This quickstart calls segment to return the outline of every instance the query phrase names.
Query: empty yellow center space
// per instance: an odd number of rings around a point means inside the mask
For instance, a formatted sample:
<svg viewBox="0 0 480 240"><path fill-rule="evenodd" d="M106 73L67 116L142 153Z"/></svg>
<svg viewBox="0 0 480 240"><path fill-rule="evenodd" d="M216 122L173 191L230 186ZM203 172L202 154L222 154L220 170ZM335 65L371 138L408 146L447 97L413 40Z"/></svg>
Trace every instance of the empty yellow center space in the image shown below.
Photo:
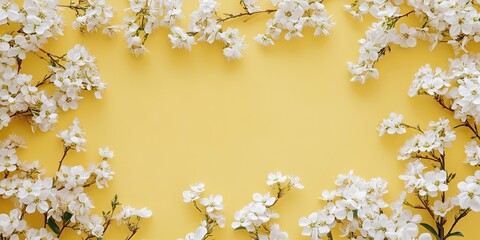
<svg viewBox="0 0 480 240"><path fill-rule="evenodd" d="M137 239L175 239L195 230L202 218L192 205L183 203L182 192L191 184L203 181L206 185L205 197L211 194L221 194L224 198L226 228L215 231L215 239L249 239L245 231L232 231L231 225L234 213L250 202L253 192L267 192L266 177L269 172L276 171L300 177L305 189L290 191L274 209L282 216L277 221L289 234L291 239L302 239L298 219L320 208L322 204L318 199L324 189L334 189L334 182L338 174L346 174L350 170L365 178L380 177L390 181L388 201L395 201L404 186L397 176L403 172L406 162L396 161L397 152L408 136L388 136L380 138L376 129L379 122L393 111L403 114L408 123L427 125L429 121L450 115L426 97L409 98L406 92L418 68L429 62L432 66L447 66L451 51L450 47L441 45L432 52L428 52L428 43L421 42L413 49L394 48L379 62L380 79L365 84L351 83L345 62L357 60L360 40L370 25L355 20L343 10L343 1L326 0L325 5L336 24L328 37L313 37L313 29L305 29L304 38L276 41L274 46L263 47L253 40L254 36L265 31L265 23L271 15L267 14L227 21L223 27L238 27L245 37L248 48L244 49L242 60L228 61L222 56L222 44L198 43L192 47L192 51L172 49L167 36L169 29L160 29L150 36L146 44L149 53L137 58L129 54L122 33L112 40L99 33L83 36L70 28L73 12L65 10L66 21L65 36L50 42L47 48L57 53L65 52L77 43L85 45L91 54L96 56L101 76L108 86L101 101L87 93L78 110L60 114L60 120L56 131L31 133L28 123L20 118L0 132L2 139L12 132L26 137L28 148L20 152L21 160L39 160L48 170L48 175L53 175L63 150L60 141L54 134L70 125L75 116L79 118L87 136L87 153L71 153L65 161L65 165L88 164L93 161L99 161L98 148L108 146L116 153L111 163L116 174L108 190L89 190L99 212L108 208L110 199L118 192L121 202L136 207L148 207L154 212L153 217L143 223ZM464 156L462 152L466 132L458 130L460 141L456 141L450 162L461 179L474 171L462 163ZM46 68L32 56L23 71L41 77ZM115 23L121 23L128 1L109 1L116 9ZM238 1L223 1L219 13L237 13L241 11ZM185 1L182 26L188 26L189 15L198 5L197 1ZM470 216L470 222L460 227L465 236L475 236L473 225L480 219ZM116 229L106 235L106 239L121 239L127 232ZM457 193L456 187L452 185L452 192Z"/></svg>

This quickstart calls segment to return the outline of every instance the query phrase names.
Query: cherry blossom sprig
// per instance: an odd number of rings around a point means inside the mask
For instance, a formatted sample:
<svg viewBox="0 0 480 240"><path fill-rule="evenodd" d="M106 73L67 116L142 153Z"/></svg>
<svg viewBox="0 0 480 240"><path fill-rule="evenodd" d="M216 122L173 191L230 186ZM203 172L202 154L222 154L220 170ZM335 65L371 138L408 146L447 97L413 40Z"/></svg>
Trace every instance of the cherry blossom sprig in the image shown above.
<svg viewBox="0 0 480 240"><path fill-rule="evenodd" d="M127 41L128 47L131 53L138 56L148 51L144 45L149 37L153 32L153 31L159 27L171 27L175 26L177 20L182 19L182 13L181 8L182 4L182 0L129 0L130 8L124 9L129 12L133 16L125 17L122 25L111 28L116 30L120 29L124 29L124 36Z"/></svg>
<svg viewBox="0 0 480 240"><path fill-rule="evenodd" d="M49 71L42 80L34 81L32 76L27 74L17 73L22 64L17 65L17 70L12 66L8 66L2 70L4 78L0 80L2 87L0 94L0 129L8 126L13 117L25 117L28 122L32 125L33 130L36 126L42 131L47 131L53 129L58 120L58 114L59 108L65 111L72 109L77 109L79 101L84 98L80 95L84 91L93 91L96 98L101 98L102 92L105 88L105 84L101 80L95 62L95 58L89 54L85 48L79 45L75 45L73 49L69 50L65 55L59 56L50 53L41 49L37 55L49 64ZM48 85L54 85L54 91L52 95L47 91L41 89Z"/></svg>
<svg viewBox="0 0 480 240"><path fill-rule="evenodd" d="M356 18L361 19L366 13L377 19L366 32L365 38L360 40L360 55L356 63L349 62L348 67L352 75L352 81L356 81L364 83L366 79L380 77L375 65L386 53L390 51L392 45L398 45L403 48L408 48L415 47L417 43L417 39L427 41L431 43L430 49L435 48L438 43L446 43L452 46L455 54L462 52L467 52L467 46L469 42L480 42L480 15L478 11L478 5L479 1L465 1L461 0L443 1L429 0L425 1L421 0L355 0L354 2L345 6L346 10L352 14ZM415 15L418 23L413 26L409 26L405 23L401 23L397 30L398 24L400 19L409 17Z"/></svg>
<svg viewBox="0 0 480 240"><path fill-rule="evenodd" d="M302 189L304 186L298 181L300 181L299 177L283 175L279 172L268 174L267 185L271 187L274 191L273 197L270 192L264 194L256 193L252 194L253 202L251 202L239 211L235 213L235 222L232 223L232 228L236 230L246 230L251 238L255 240L284 240L288 239L288 233L283 231L278 224L271 223L271 219L279 218L279 214L272 209L275 204L289 191L293 188Z"/></svg>
<svg viewBox="0 0 480 240"><path fill-rule="evenodd" d="M76 18L72 25L73 29L78 29L82 34L86 34L88 32L93 32L98 30L103 27L107 27L109 23L113 16L114 12L113 8L104 0L69 0L69 5L60 4L57 6L70 9L74 11ZM109 31L107 29L105 32Z"/></svg>
<svg viewBox="0 0 480 240"><path fill-rule="evenodd" d="M127 10L131 11L134 16L126 18L123 25L117 28L124 28L129 50L135 55L140 55L146 51L145 43L155 28L160 26L170 28L171 32L168 36L173 48L182 48L190 50L196 42L206 42L211 44L217 41L223 43L223 53L227 59L234 60L243 57L241 52L245 47L244 38L237 29L223 27L224 23L235 19L260 14L274 14L274 18L268 20L266 33L255 36L255 40L264 45L273 45L275 40L279 38L284 30L286 40L296 37L302 37L303 28L307 26L315 29L314 36L327 35L334 24L326 11L322 1L292 0L271 0L273 7L269 9L261 9L258 5L258 0L241 0L240 2L243 12L232 14L219 12L219 3L215 0L199 0L199 8L190 14L192 20L187 31L177 25L178 20L182 19L181 1L177 0L130 0L130 6Z"/></svg>
<svg viewBox="0 0 480 240"><path fill-rule="evenodd" d="M461 236L461 232L455 230L456 225L470 213L480 211L480 169L457 184L458 194L452 197L447 196L446 192L450 189L448 185L457 175L446 168L446 155L445 150L455 139L455 135L448 124L449 120L441 119L437 122L432 122L428 125L432 128L427 131L417 130L421 132L407 142L400 152L399 159L408 159L412 160L407 166L407 172L400 177L405 183L405 188L419 197L420 204L406 203L410 206L426 210L434 222L435 226L424 225L437 239L445 239L451 236ZM477 107L480 103L477 92L480 88L478 77L480 73L479 54L465 54L458 58L450 59L450 65L446 71L440 68L432 69L428 64L418 71L408 92L410 96L424 95L432 98L443 108L451 112L454 118L461 122L452 128L464 127L470 131L471 139L465 146L466 158L464 162L475 168L479 166L480 159L478 154L480 150L479 144L480 138L477 126L480 120ZM407 125L403 123L401 116L388 121L396 122L388 128L400 128ZM433 166L433 170L425 171L428 167L425 161ZM447 219L453 218L449 227L446 225ZM391 130L390 133L399 132L399 130ZM438 198L436 192L440 193Z"/></svg>
<svg viewBox="0 0 480 240"><path fill-rule="evenodd" d="M95 62L95 58L89 54L84 47L77 45L63 55L53 54L42 47L51 39L63 34L63 23L59 5L57 0L25 0L21 6L11 1L0 1L0 27L6 28L5 34L0 35L0 57L1 61L0 70L2 77L0 81L0 129L7 127L13 117L23 117L32 125L32 129L38 128L42 131L52 130L58 119L58 112L60 108L64 111L76 109L84 91L94 91L96 98L101 98L101 92L105 89L105 85L101 80ZM22 68L28 56L35 56L43 59L48 67L48 71L42 79L35 79L28 73L28 69ZM53 92L45 89L47 84L53 86ZM88 1L89 4L100 4L102 1ZM84 24L91 25L91 20L84 20ZM82 0L78 4L85 4Z"/></svg>
<svg viewBox="0 0 480 240"><path fill-rule="evenodd" d="M70 150L82 151L85 143L84 133L80 128L78 120L75 120L73 125L58 134L64 144L64 151L59 163L57 172L54 178L46 176L45 170L41 169L38 161L32 162L20 161L17 154L18 150L25 147L23 141L20 137L12 135L0 143L0 172L3 176L0 180L0 197L12 202L15 207L8 212L0 212L0 238L5 240L24 239L32 240L39 239L61 239L65 231L71 231L85 239L102 239L113 219L117 219L121 223L126 224L132 233L126 238L130 240L140 227L138 223L141 218L147 218L151 216L151 211L144 209L137 210L123 205L123 210L119 213L115 212L120 203L116 195L112 201L110 211L103 213L103 218L91 212L95 207L90 197L85 191L93 185L100 189L108 186L108 182L113 178L114 173L111 168L109 161L114 155L108 147L98 150L102 159L100 163L93 164L87 169L80 165L74 166L66 166L64 162ZM26 215L43 216L43 227L38 229L30 226L39 225L28 221Z"/></svg>
<svg viewBox="0 0 480 240"><path fill-rule="evenodd" d="M421 221L421 216L417 214L415 215L409 210L403 209L403 202L406 194L402 194L400 199L389 206L383 198L387 191L387 182L380 178L375 178L368 181L360 177L354 175L352 170L346 175L340 175L335 183L338 189L331 191L323 191L321 199L327 202L325 206L316 212L311 213L308 217L302 217L299 221L299 225L303 228L302 235L307 236L315 240L322 239L326 236L329 240L334 239L331 230L339 224L342 232L341 237L345 237L351 239L412 239L418 235L418 228L417 224Z"/></svg>
<svg viewBox="0 0 480 240"><path fill-rule="evenodd" d="M419 133L405 143L405 145L400 149L399 160L409 160L405 173L399 177L404 181L404 187L409 194L413 195L416 201L404 201L404 204L412 208L425 211L434 223L433 227L427 223L420 223L437 239L445 239L455 236L463 236L463 234L455 229L456 225L472 211L476 212L480 212L480 186L477 181L480 177L480 171L476 171L474 176L467 176L465 181L461 181L457 186L459 193L453 196L447 194L451 189L449 185L457 175L447 169L446 149L451 146L452 142L456 140L456 136L449 124L449 120L441 118L437 121L429 122L429 130L416 129ZM467 158L467 162L475 161L475 154L471 154L478 146L477 141L473 140L466 145ZM394 127L390 126L390 128L402 128L407 125L402 122ZM405 133L403 130L397 131L388 134ZM403 121L399 116L395 120L391 119L390 121ZM431 237L424 235L424 239L431 239ZM453 218L453 222L448 220Z"/></svg>
<svg viewBox="0 0 480 240"><path fill-rule="evenodd" d="M187 234L184 240L203 240L207 239L212 236L213 231L217 226L224 229L225 223L225 217L220 213L223 209L223 197L220 195L211 195L207 198L201 198L201 194L205 191L205 185L202 183L198 183L190 186L190 190L183 191L184 202L188 203L192 203L193 205L205 218L201 223L201 224L195 231ZM179 238L178 240L183 240L183 238Z"/></svg>

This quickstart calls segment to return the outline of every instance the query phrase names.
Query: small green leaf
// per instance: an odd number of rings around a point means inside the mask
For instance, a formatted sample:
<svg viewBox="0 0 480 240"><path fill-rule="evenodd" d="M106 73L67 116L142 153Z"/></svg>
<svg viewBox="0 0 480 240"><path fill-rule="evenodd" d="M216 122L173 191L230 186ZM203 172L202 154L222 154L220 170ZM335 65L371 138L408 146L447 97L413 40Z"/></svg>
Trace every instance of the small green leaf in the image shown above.
<svg viewBox="0 0 480 240"><path fill-rule="evenodd" d="M464 235L460 232L454 232L452 233L451 233L446 236L445 237L445 238L454 237L454 236L459 237L464 237Z"/></svg>
<svg viewBox="0 0 480 240"><path fill-rule="evenodd" d="M432 233L437 240L441 240L437 233L433 227L426 223L420 223L420 225L427 229L430 233Z"/></svg>
<svg viewBox="0 0 480 240"><path fill-rule="evenodd" d="M54 233L58 234L60 233L60 229L53 218L51 217L49 218L47 223L50 228Z"/></svg>
<svg viewBox="0 0 480 240"><path fill-rule="evenodd" d="M353 210L353 217L356 218L358 217L358 210Z"/></svg>
<svg viewBox="0 0 480 240"><path fill-rule="evenodd" d="M70 214L72 213L66 212L63 217L63 219L64 223L68 222L72 217L74 215Z"/></svg>

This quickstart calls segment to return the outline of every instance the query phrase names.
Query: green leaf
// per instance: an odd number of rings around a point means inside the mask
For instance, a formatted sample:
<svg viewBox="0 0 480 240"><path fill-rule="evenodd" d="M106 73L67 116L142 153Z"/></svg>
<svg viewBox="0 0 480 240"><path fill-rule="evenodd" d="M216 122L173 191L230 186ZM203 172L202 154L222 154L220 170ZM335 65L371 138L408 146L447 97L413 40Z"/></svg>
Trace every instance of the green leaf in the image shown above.
<svg viewBox="0 0 480 240"><path fill-rule="evenodd" d="M51 217L49 218L47 223L50 228L54 233L58 234L60 233L60 229L53 218Z"/></svg>
<svg viewBox="0 0 480 240"><path fill-rule="evenodd" d="M445 238L454 237L454 236L459 237L464 237L464 235L460 232L454 232L452 233L451 233L446 236L445 237Z"/></svg>
<svg viewBox="0 0 480 240"><path fill-rule="evenodd" d="M63 217L63 219L64 223L68 222L72 217L74 215L70 214L72 213L66 212Z"/></svg>
<svg viewBox="0 0 480 240"><path fill-rule="evenodd" d="M420 225L427 229L430 233L432 233L437 240L441 240L436 231L433 227L426 223L420 223Z"/></svg>

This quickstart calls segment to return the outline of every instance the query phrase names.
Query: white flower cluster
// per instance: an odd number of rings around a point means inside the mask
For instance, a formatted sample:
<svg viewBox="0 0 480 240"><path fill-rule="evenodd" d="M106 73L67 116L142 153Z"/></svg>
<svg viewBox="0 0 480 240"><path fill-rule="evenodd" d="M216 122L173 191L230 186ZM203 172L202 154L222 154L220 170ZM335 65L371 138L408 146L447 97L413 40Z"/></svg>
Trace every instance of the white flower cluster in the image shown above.
<svg viewBox="0 0 480 240"><path fill-rule="evenodd" d="M75 5L71 0L69 5L58 5L60 6L69 8L75 11L76 15L76 19L72 24L73 29L78 29L84 34L87 32L92 32L96 31L105 26L108 25L113 16L114 9L104 0L79 0Z"/></svg>
<svg viewBox="0 0 480 240"><path fill-rule="evenodd" d="M391 113L389 118L388 119L384 119L380 125L377 129L379 131L379 135L382 136L386 133L389 134L402 134L406 133L406 129L404 125L402 125L403 117L401 114Z"/></svg>
<svg viewBox="0 0 480 240"><path fill-rule="evenodd" d="M151 33L159 27L171 27L175 25L178 20L182 18L182 13L181 8L182 4L182 0L129 0L130 8L125 9L135 15L132 17L125 17L123 25L119 26L113 26L104 30L111 35L120 29L124 29L124 36L127 41L128 47L131 53L138 56L146 52L146 48L144 45Z"/></svg>
<svg viewBox="0 0 480 240"><path fill-rule="evenodd" d="M446 170L446 157L445 149L451 146L452 142L457 139L455 133L451 130L448 120L441 118L436 122L433 121L428 124L430 128L426 131L422 131L420 127L415 128L403 123L398 123L421 132L408 141L400 150L399 160L412 160L407 163L405 172L398 177L404 181L404 187L408 193L413 193L417 198L420 203L415 205L408 202L404 201L406 205L414 208L426 210L435 222L436 229L425 223L421 225L431 228L430 232L434 234L437 239L441 239L451 233L457 222L466 216L471 211L480 212L480 171L476 171L473 176L467 176L465 180L457 184L459 191L458 195L451 197L447 197L447 191L450 189L449 184L457 175ZM477 140L472 140L466 144L465 149L467 156L465 162L476 167L479 163L479 157L478 152L480 152ZM455 222L450 228L447 234L445 233L447 220L454 213ZM440 93L432 93L433 97L444 107L451 109L445 105ZM473 128L467 120L458 126L466 126L478 136L476 125ZM430 235L426 234L422 234L419 239L433 239ZM416 74L420 78L432 79L427 77L424 70L421 74ZM423 87L423 90L415 90L422 94L430 94ZM442 91L444 95L447 91ZM429 164L424 163L426 160ZM413 83L417 85L423 84Z"/></svg>
<svg viewBox="0 0 480 240"><path fill-rule="evenodd" d="M96 98L100 100L102 92L105 88L105 84L100 79L94 57L88 54L87 50L83 47L79 45L75 45L74 48L68 51L64 59L65 63L60 66L51 66L52 74L53 74L50 80L59 90L53 94L58 106L64 111L71 109L77 109L78 105L78 101L82 99L80 93L82 90L93 91Z"/></svg>
<svg viewBox="0 0 480 240"><path fill-rule="evenodd" d="M378 20L367 30L365 39L360 40L360 55L357 63L349 63L348 67L353 76L351 81L357 81L362 83L368 78L378 78L378 71L375 67L375 63L387 52L392 44L399 45L404 48L415 47L418 39L428 41L430 41L432 50L439 42L446 42L453 47L455 54L461 51L467 52L467 44L472 41L476 42L480 42L480 15L475 5L477 1L453 0L449 1L427 0L360 0L344 6L354 17L361 19L363 15L369 14ZM421 27L410 27L404 23L400 24L399 29L396 28L397 22L402 18L407 17L413 13L416 15ZM401 9L412 9L408 12L401 14Z"/></svg>
<svg viewBox="0 0 480 240"><path fill-rule="evenodd" d="M480 78L480 54L463 54L460 58L450 59L450 63L448 71L444 71L438 68L433 72L429 65L422 67L417 73L409 91L409 96L422 95L429 95L435 97L445 108L454 110L454 117L462 121L466 121L468 117L473 117L476 123L480 123L480 83L478 79ZM447 104L451 101L451 106Z"/></svg>
<svg viewBox="0 0 480 240"><path fill-rule="evenodd" d="M333 27L334 23L326 11L324 4L318 1L296 0L272 0L272 4L278 8L273 19L268 20L266 25L267 29L264 34L260 34L255 37L255 40L265 46L274 44L274 40L278 39L283 31L286 31L284 38L287 40L297 37L303 37L302 31L305 26L307 26L315 29L314 34L316 36L329 34L329 30ZM248 13L252 13L251 8L247 8ZM245 6L249 6L246 3Z"/></svg>
<svg viewBox="0 0 480 240"><path fill-rule="evenodd" d="M338 223L342 225L342 237L347 237L350 239L414 239L418 234L418 228L417 224L421 222L421 215L413 215L411 211L403 209L403 202L406 194L402 194L400 200L390 205L390 215L386 215L386 210L389 205L384 201L383 197L387 192L387 183L383 180L379 178L375 178L369 181L354 175L352 171L347 175L340 175L336 183L337 189L333 191L324 191L321 198L327 202L326 206L318 211L311 214L307 217L302 217L299 221L299 225L303 228L302 235L308 236L312 239L317 240L322 239L325 235L332 239L331 230Z"/></svg>
<svg viewBox="0 0 480 240"><path fill-rule="evenodd" d="M83 151L85 151L84 147L86 143L85 135L82 130L78 118L75 118L72 125L71 126L70 125L68 130L64 130L58 133L57 137L61 138L64 143L64 146L66 150L70 149L74 149L78 152Z"/></svg>
<svg viewBox="0 0 480 240"><path fill-rule="evenodd" d="M223 229L225 225L225 217L220 213L223 209L223 197L220 195L211 195L207 198L201 198L201 193L205 192L205 185L202 183L198 183L191 186L190 190L183 191L184 202L188 203L192 203L199 212L204 215L205 219L202 221L200 226L193 232L187 234L184 240L204 240L208 238L213 232L215 227L218 226ZM204 208L199 208L198 201L203 207ZM183 240L183 238L179 238L178 240Z"/></svg>
<svg viewBox="0 0 480 240"><path fill-rule="evenodd" d="M414 192L420 196L424 197L428 195L430 197L437 197L439 193L445 192L449 189L447 183L447 172L439 168L435 168L432 170L424 172L427 168L420 160L416 160L407 164L407 168L404 174L399 177L400 179L404 181L404 185L408 192L409 193Z"/></svg>
<svg viewBox="0 0 480 240"><path fill-rule="evenodd" d="M242 51L246 46L243 36L238 29L230 28L224 28L222 24L229 20L245 16L264 13L275 13L275 17L267 22L267 30L265 34L260 34L254 38L263 45L274 45L273 40L278 39L283 31L287 31L284 38L288 40L294 37L302 37L302 30L306 26L316 29L314 35L328 35L329 31L333 24L325 9L324 5L319 1L293 0L272 0L274 9L262 10L258 5L258 0L241 0L240 4L245 11L237 14L225 14L225 18L219 17L219 3L215 0L199 0L199 7L190 14L191 21L187 31L177 25L177 21L182 18L181 0L130 0L130 6L127 10L133 12L135 17L126 18L122 26L114 26L107 29L111 32L120 28L124 29L129 49L135 55L140 55L146 51L145 42L154 29L160 26L170 28L171 32L168 36L173 48L181 48L190 50L197 41L211 44L217 41L223 43L223 54L229 60L235 60L242 57Z"/></svg>
<svg viewBox="0 0 480 240"><path fill-rule="evenodd" d="M77 108L78 101L82 99L80 95L82 90L95 91L95 96L99 99L105 86L101 81L93 57L89 55L84 47L77 45L65 55L58 56L46 51L42 47L49 39L63 34L62 29L63 22L59 12L57 0L25 0L21 6L11 1L0 1L0 25L8 25L18 29L0 35L0 70L1 74L0 83L0 129L7 127L14 116L25 116L31 124L37 126L40 130L45 131L53 129L54 125L58 120L58 107L65 111ZM21 73L23 63L26 59L27 53L33 53L48 63L49 71L43 79L35 81L31 75ZM53 94L49 91L43 90L42 87L48 84L54 84Z"/></svg>
<svg viewBox="0 0 480 240"><path fill-rule="evenodd" d="M8 213L0 213L0 238L5 239L47 239L51 240L60 238L63 229L68 228L75 230L78 235L88 238L102 238L112 219L116 218L121 220L134 215L144 218L152 215L145 209L140 212L130 211L126 214L126 209L114 217L114 211L117 205L121 204L115 199L112 203L112 210L104 214L103 218L92 213L94 206L90 197L85 191L90 185L95 185L99 188L104 188L113 177L113 172L108 161L109 156L113 156L112 152L107 148L99 151L103 159L100 163L91 165L87 170L82 166L67 166L62 163L67 154L68 149L82 147L85 141L82 131L78 126L78 120L75 120L74 124L70 129L59 134L66 147L65 153L60 162L59 169L54 178L46 176L44 171L40 167L38 161L31 163L19 160L17 150L24 147L22 139L16 136L10 136L0 144L0 173L4 176L0 180L0 196L4 199L12 201L14 208ZM28 224L26 215L44 215L45 222L43 228L37 229L33 227L39 224Z"/></svg>
<svg viewBox="0 0 480 240"><path fill-rule="evenodd" d="M428 0L361 0L345 6L354 16L361 19L364 14L372 14L377 20L366 33L366 37L360 41L360 56L357 64L349 63L349 67L354 76L352 80L362 82L371 77L378 78L378 72L374 65L390 48L393 43L405 47L414 47L418 39L429 41L432 49L440 42L445 42L453 46L455 55L462 51L467 52L467 43L480 41L480 16L478 12L478 1L452 0L448 1ZM480 170L457 184L458 194L447 194L453 189L449 185L457 175L446 168L446 148L451 146L457 135L449 125L449 120L443 118L429 123L429 129L424 131L418 126L414 127L403 123L403 116L392 113L389 119L384 120L378 129L381 134L402 134L409 128L420 132L407 141L400 151L399 160L410 160L407 164L405 172L399 178L404 181L404 188L417 199L415 205L405 200L404 205L427 212L434 224L420 223L431 233L418 236L420 240L437 239L445 239L454 236L464 236L461 232L454 230L458 222L472 212L480 212ZM473 136L465 147L466 158L465 162L472 166L480 166L480 148L478 143L480 136L477 126L480 121L480 54L465 54L451 60L447 71L440 68L433 69L428 63L418 71L408 93L409 96L424 95L430 96L443 108L453 113L453 117L462 122L453 128L466 127ZM397 21L412 14L417 15L422 27L410 27L403 22L397 30ZM407 13L401 14L400 10L410 9Z"/></svg>
<svg viewBox="0 0 480 240"><path fill-rule="evenodd" d="M438 156L432 156L437 152L442 155L444 154L445 148L450 147L452 143L456 138L455 132L453 131L449 125L449 120L441 118L437 121L431 121L429 124L430 129L429 130L416 135L412 138L407 141L404 146L400 149L400 153L398 157L399 160L404 160L412 158L414 159L419 158L428 158L427 154L433 158L435 158Z"/></svg>
<svg viewBox="0 0 480 240"><path fill-rule="evenodd" d="M404 174L399 177L405 182L405 187L409 193L413 192L424 199L433 198L439 196L439 193L444 193L449 189L448 184L451 180L453 176L448 176L446 171L436 167L430 171L424 171L427 167L420 160L416 160L407 164L407 168ZM454 197L449 197L435 200L433 206L430 206L435 216L444 217L457 206L464 210L466 209L478 212L480 211L480 171L476 171L473 176L468 176L465 181L458 183L459 194Z"/></svg>
<svg viewBox="0 0 480 240"><path fill-rule="evenodd" d="M3 90L0 91L0 129L9 125L12 117L22 115L27 117L32 120L30 122L43 131L47 131L53 129L54 125L58 120L58 107L65 111L78 108L78 103L82 98L80 94L83 91L94 91L97 98L101 98L101 93L105 88L105 84L101 81L94 61L94 57L90 56L84 47L77 45L69 51L64 57L56 57L48 54L51 58L50 73L41 81L37 83L32 82L32 76L18 73L18 70L10 67L3 69L3 77L0 81ZM49 83L53 83L55 91L51 96L46 90L40 90L41 86Z"/></svg>
<svg viewBox="0 0 480 240"><path fill-rule="evenodd" d="M113 215L115 208L114 206L120 205L117 200L117 196L116 195L112 203L112 211L108 213L104 218L109 219L115 219L120 224L126 225L128 229L131 233L126 239L131 239L137 232L140 229L141 225L139 224L141 219L150 218L152 215L152 211L146 208L137 209L129 206L122 206L122 210L117 215Z"/></svg>
<svg viewBox="0 0 480 240"><path fill-rule="evenodd" d="M272 210L272 208L285 193L289 191L292 187L300 189L304 188L299 182L300 178L293 176L286 176L279 172L268 174L267 184L273 188L275 192L274 197L268 192L264 194L256 193L253 194L253 202L251 202L239 211L235 213L235 219L236 221L232 223L232 229L244 229L249 232L250 236L254 239L263 240L284 240L288 239L288 233L282 231L279 225L270 223L271 219L279 218L279 214Z"/></svg>
<svg viewBox="0 0 480 240"><path fill-rule="evenodd" d="M189 33L192 35L198 35L198 41L203 42L207 42L211 44L215 41L219 41L224 44L223 51L224 54L227 59L232 60L238 59L242 57L241 50L245 47L244 40L244 36L240 36L239 30L231 28L224 30L222 26L222 19L217 19L219 2L212 0L200 0L199 8L190 15L192 21L189 27ZM174 48L181 47L173 45ZM172 39L172 35L168 36ZM172 45L175 41L171 41Z"/></svg>

